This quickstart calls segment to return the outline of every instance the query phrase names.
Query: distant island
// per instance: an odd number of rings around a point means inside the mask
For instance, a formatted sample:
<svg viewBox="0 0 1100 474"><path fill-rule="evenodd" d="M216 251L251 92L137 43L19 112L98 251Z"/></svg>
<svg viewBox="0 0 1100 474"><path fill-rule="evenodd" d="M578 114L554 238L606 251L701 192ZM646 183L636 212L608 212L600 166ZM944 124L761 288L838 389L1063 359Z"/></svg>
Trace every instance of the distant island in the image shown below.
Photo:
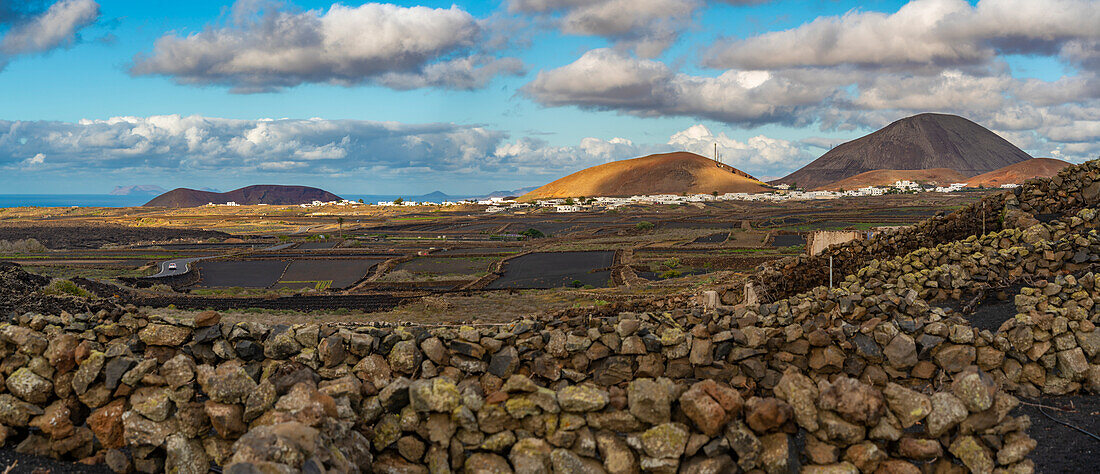
<svg viewBox="0 0 1100 474"><path fill-rule="evenodd" d="M149 201L143 206L150 207L162 207L175 208L196 207L212 203L219 204L234 203L240 205L256 205L260 204L275 205L290 205L307 204L316 201L326 202L343 200L339 196L318 188L302 186L267 185L254 185L222 193L213 192L184 188L178 188L160 195Z"/></svg>
<svg viewBox="0 0 1100 474"><path fill-rule="evenodd" d="M128 186L118 186L111 191L109 195L121 196L142 195L160 195L167 191L163 188L156 185L132 185Z"/></svg>

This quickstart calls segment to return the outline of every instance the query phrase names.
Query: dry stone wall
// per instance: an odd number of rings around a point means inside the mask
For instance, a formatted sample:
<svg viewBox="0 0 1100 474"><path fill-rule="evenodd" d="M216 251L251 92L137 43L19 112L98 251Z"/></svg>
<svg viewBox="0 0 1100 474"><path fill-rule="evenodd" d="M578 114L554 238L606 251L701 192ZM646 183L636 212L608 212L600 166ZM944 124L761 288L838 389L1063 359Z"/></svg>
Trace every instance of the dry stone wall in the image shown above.
<svg viewBox="0 0 1100 474"><path fill-rule="evenodd" d="M761 266L752 279L754 288L761 297L777 300L828 282L828 264L830 255L834 256L834 274L841 278L852 273L876 259L892 258L918 249L1012 227L1021 216L1054 216L1071 215L1083 208L1100 204L1100 161L1095 160L1065 168L1054 177L1033 179L1010 191L985 197L980 201L946 215L936 217L897 231L882 233L866 241L859 240L831 247L817 256L802 256L783 259Z"/></svg>
<svg viewBox="0 0 1100 474"><path fill-rule="evenodd" d="M1027 418L1007 415L1017 401L998 387L996 378L973 367L956 372L954 383L924 392L852 370L841 351L840 332L819 330L794 336L796 322L779 330L748 315L691 312L631 314L591 321L524 321L501 327L355 329L309 326L222 325L216 313L205 313L192 321L149 317L132 310L97 315L23 316L0 328L5 393L0 393L0 417L6 441L21 452L107 464L119 472L205 472L211 462L225 467L225 472L642 472L735 472L740 469L783 473L800 467L811 472L916 472L917 465L933 462L943 468L1030 471L1025 456L1035 444L1026 436Z"/></svg>

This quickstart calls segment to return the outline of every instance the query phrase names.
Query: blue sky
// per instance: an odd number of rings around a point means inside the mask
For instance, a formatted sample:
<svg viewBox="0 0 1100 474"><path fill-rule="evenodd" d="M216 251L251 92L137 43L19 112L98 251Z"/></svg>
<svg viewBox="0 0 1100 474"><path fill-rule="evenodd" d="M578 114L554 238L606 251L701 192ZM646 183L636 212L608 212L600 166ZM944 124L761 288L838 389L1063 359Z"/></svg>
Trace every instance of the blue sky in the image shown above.
<svg viewBox="0 0 1100 474"><path fill-rule="evenodd" d="M989 127L1035 156L1051 156L1077 162L1098 156L1100 132L1100 6L1094 1L957 0L873 1L615 0L530 0L376 3L307 1L169 2L93 0L0 1L0 184L10 193L104 193L119 185L232 188L259 183L307 184L346 194L474 193L536 185L597 163L677 149L708 153L717 142L727 162L759 177L780 177L817 157L831 144L858 137L899 118L922 112L957 113Z"/></svg>

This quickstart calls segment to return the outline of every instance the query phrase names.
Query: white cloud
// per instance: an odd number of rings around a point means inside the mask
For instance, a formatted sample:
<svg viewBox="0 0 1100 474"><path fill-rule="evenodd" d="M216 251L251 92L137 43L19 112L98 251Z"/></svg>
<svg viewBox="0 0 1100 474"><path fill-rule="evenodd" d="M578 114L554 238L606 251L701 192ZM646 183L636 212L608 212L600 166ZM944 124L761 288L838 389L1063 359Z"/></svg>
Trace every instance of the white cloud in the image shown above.
<svg viewBox="0 0 1100 474"><path fill-rule="evenodd" d="M1073 49L1078 41L1100 39L1100 4L1091 0L982 0L973 6L963 0L913 0L892 14L854 10L842 16L823 17L790 30L771 32L741 40L733 39L722 42L708 52L707 63L712 66L727 68L746 68L827 67L843 65L870 67L914 68L933 64L946 67L987 63L1001 53L1050 54L1065 46Z"/></svg>
<svg viewBox="0 0 1100 474"><path fill-rule="evenodd" d="M784 123L799 123L802 108L819 104L834 93L834 87L797 81L765 71L728 71L717 77L691 76L674 72L661 62L634 58L613 49L596 49L586 53L574 63L555 69L540 72L535 79L522 89L523 93L543 105L554 106L574 105L585 109L612 110L643 117L673 115L707 118L733 124L752 125L775 122Z"/></svg>
<svg viewBox="0 0 1100 474"><path fill-rule="evenodd" d="M495 180L522 177L530 181L525 185L539 184L596 164L657 153L686 150L709 156L715 142L719 143L723 161L753 174L787 172L810 158L798 144L759 135L740 142L699 124L680 132L663 142L639 143L620 137L607 138L587 137L565 146L553 145L541 139L526 136L510 139L507 133L478 126L310 119L242 120L195 116L170 115L142 117L116 117L75 122L31 121L0 121L0 170L17 171L22 178L53 176L69 182L82 173L101 178L122 172L129 178L187 180L193 186L231 177L251 181L267 179L283 182L314 182L318 179L346 179L350 183L375 183L386 178L444 183L460 181L465 187L477 183L489 188Z"/></svg>
<svg viewBox="0 0 1100 474"><path fill-rule="evenodd" d="M548 21L567 34L604 37L614 42L618 47L634 51L643 57L654 57L665 51L691 23L695 14L704 4L703 0L511 0L508 9L514 13L522 13L536 16Z"/></svg>
<svg viewBox="0 0 1100 474"><path fill-rule="evenodd" d="M165 35L157 41L151 54L136 56L131 74L168 76L182 84L214 84L231 86L236 93L266 92L307 83L323 83L347 86L374 83L400 89L435 87L455 89L473 89L483 87L498 74L516 74L522 71L522 64L516 58L497 58L480 48L486 34L480 21L456 5L449 8L403 7L387 4L370 3L355 7L334 4L326 11L314 10L298 12L277 6L265 10L251 2L241 0L235 6L231 24L214 26L186 36Z"/></svg>
<svg viewBox="0 0 1100 474"><path fill-rule="evenodd" d="M730 138L724 133L713 134L705 125L698 124L673 135L667 144L676 149L688 151L705 156L713 155L715 143L717 145L720 161L745 171L750 170L756 173L774 173L795 169L813 158L807 151L797 144L785 140L759 135L750 138L743 142Z"/></svg>
<svg viewBox="0 0 1100 474"><path fill-rule="evenodd" d="M78 31L95 22L99 16L99 4L93 0L60 0L42 12L15 11L0 4L0 32L7 28L0 39L0 70L13 57L20 55L45 53L58 48L68 47L79 41Z"/></svg>
<svg viewBox="0 0 1100 474"><path fill-rule="evenodd" d="M104 120L82 120L76 123L40 121L0 121L0 166L15 166L24 156L49 157L52 164L104 170L133 167L190 172L225 170L240 172L324 165L351 171L372 167L395 168L425 165L441 170L452 170L478 162L470 157L488 155L505 137L504 133L476 127L447 124L407 124L346 120L241 120L192 116L169 115L144 117L115 117Z"/></svg>
<svg viewBox="0 0 1100 474"><path fill-rule="evenodd" d="M25 166L30 167L45 164L45 155L41 153L37 153L32 157L28 158L21 163Z"/></svg>

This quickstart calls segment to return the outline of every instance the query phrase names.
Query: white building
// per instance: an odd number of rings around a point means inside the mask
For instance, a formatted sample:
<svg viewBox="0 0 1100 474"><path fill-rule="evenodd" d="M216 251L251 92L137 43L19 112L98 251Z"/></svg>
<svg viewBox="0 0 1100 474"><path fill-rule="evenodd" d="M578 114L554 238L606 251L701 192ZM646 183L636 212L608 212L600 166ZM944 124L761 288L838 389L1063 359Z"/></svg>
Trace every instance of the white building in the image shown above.
<svg viewBox="0 0 1100 474"><path fill-rule="evenodd" d="M577 212L581 211L581 207L577 205L557 205L556 208L556 212L563 213Z"/></svg>
<svg viewBox="0 0 1100 474"><path fill-rule="evenodd" d="M920 185L909 180L897 180L893 186L897 189L904 191L919 191L922 189Z"/></svg>

